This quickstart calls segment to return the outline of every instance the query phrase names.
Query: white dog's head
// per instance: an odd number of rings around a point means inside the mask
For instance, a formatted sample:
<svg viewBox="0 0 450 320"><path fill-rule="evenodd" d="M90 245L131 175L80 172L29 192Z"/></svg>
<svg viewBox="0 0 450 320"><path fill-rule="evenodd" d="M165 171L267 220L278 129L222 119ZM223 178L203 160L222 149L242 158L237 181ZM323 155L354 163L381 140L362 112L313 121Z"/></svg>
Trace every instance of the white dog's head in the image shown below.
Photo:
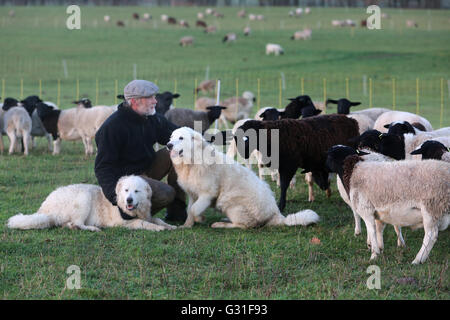
<svg viewBox="0 0 450 320"><path fill-rule="evenodd" d="M206 143L201 134L188 127L183 127L173 131L169 142L167 145L172 161L181 161L183 157L184 162L188 163L193 160L195 155L194 152L198 151L201 157L203 147Z"/></svg>
<svg viewBox="0 0 450 320"><path fill-rule="evenodd" d="M131 175L120 178L116 186L117 204L123 211L132 217L138 217L147 221L151 219L151 204L152 190L149 184L142 178L138 176Z"/></svg>

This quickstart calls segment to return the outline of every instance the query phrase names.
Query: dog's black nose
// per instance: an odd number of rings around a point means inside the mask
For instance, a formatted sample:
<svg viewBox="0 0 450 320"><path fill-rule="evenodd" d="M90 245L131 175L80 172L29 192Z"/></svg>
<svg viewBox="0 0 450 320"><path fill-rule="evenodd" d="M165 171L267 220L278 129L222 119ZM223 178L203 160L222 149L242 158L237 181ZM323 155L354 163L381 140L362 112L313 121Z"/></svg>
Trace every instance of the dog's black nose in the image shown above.
<svg viewBox="0 0 450 320"><path fill-rule="evenodd" d="M166 145L169 150L172 150L173 146L173 144L169 143Z"/></svg>
<svg viewBox="0 0 450 320"><path fill-rule="evenodd" d="M134 200L130 197L129 197L126 199L127 203L131 204L133 201Z"/></svg>

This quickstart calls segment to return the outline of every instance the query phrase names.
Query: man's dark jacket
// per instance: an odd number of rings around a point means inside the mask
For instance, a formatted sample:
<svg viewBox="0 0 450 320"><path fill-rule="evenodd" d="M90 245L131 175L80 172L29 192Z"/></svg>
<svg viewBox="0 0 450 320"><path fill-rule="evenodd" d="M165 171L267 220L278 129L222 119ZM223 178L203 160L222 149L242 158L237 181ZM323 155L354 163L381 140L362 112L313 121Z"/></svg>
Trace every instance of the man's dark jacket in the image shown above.
<svg viewBox="0 0 450 320"><path fill-rule="evenodd" d="M108 118L99 129L95 136L98 151L95 161L95 174L105 196L113 205L117 205L116 198L115 188L120 177L133 174L138 175L142 174L151 164L155 156L155 152L153 146L156 142L162 145L169 143L171 132L179 127L170 122L163 116L157 113L151 116L142 116L138 114L129 107L120 104L117 111Z"/></svg>

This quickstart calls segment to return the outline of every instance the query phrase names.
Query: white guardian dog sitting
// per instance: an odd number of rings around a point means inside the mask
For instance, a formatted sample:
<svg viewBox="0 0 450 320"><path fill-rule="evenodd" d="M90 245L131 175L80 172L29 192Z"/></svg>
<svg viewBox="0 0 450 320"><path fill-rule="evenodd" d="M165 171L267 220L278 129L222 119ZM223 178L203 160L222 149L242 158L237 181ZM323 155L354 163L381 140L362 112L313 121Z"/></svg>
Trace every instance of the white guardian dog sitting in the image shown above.
<svg viewBox="0 0 450 320"><path fill-rule="evenodd" d="M172 133L170 141L167 145L175 169L178 176L178 183L189 196L189 200L187 212L188 216L183 227L192 227L195 222L201 222L204 218L203 214L206 209L211 206L215 207L224 213L231 222L217 222L212 224L212 228L240 228L244 229L264 226L287 225L306 225L319 222L319 216L313 211L308 209L284 217L280 212L276 203L273 193L268 184L258 178L254 172L238 163L213 147L204 140L201 134L187 127L182 127Z"/></svg>
<svg viewBox="0 0 450 320"><path fill-rule="evenodd" d="M17 214L8 220L7 227L17 229L43 229L57 226L92 231L102 231L98 228L120 226L132 229L142 229L156 231L175 229L176 227L167 224L160 219L151 217L151 204L152 190L148 183L139 176L125 176L120 179L116 185L117 203L125 214L130 216L130 220L124 220L121 216L118 207L112 205L104 196L100 186L85 184L74 184L58 188L49 195L42 204L37 213L30 215Z"/></svg>

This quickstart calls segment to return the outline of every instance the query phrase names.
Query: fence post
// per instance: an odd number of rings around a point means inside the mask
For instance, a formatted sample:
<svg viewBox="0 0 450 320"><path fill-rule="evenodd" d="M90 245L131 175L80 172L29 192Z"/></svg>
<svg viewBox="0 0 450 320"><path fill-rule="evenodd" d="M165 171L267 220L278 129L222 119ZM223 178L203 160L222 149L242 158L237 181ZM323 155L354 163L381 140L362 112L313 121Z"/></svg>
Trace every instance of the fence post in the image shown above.
<svg viewBox="0 0 450 320"><path fill-rule="evenodd" d="M21 78L20 83L20 99L23 100L23 78Z"/></svg>
<svg viewBox="0 0 450 320"><path fill-rule="evenodd" d="M396 79L394 78L392 79L393 95L393 110L396 110Z"/></svg>
<svg viewBox="0 0 450 320"><path fill-rule="evenodd" d="M372 82L372 78L369 78L369 108L372 108L373 106L372 99L373 93Z"/></svg>
<svg viewBox="0 0 450 320"><path fill-rule="evenodd" d="M416 81L416 114L419 115L419 78L417 78Z"/></svg>
<svg viewBox="0 0 450 320"><path fill-rule="evenodd" d="M39 97L42 98L42 79L39 79Z"/></svg>
<svg viewBox="0 0 450 320"><path fill-rule="evenodd" d="M324 112L326 115L327 109L326 103L327 97L327 90L326 86L327 82L326 78L323 78L323 98L324 98L323 100L325 104L325 108Z"/></svg>
<svg viewBox="0 0 450 320"><path fill-rule="evenodd" d="M302 76L301 81L301 95L304 95L304 79Z"/></svg>
<svg viewBox="0 0 450 320"><path fill-rule="evenodd" d="M96 92L95 105L98 105L99 89L99 81L97 76L96 81Z"/></svg>
<svg viewBox="0 0 450 320"><path fill-rule="evenodd" d="M281 103L282 105L282 80L283 79L279 78L279 108L283 107L282 106Z"/></svg>
<svg viewBox="0 0 450 320"><path fill-rule="evenodd" d="M58 79L57 82L57 106L60 107L60 79Z"/></svg>
<svg viewBox="0 0 450 320"><path fill-rule="evenodd" d="M2 79L2 91L1 96L4 100L5 96L5 79Z"/></svg>
<svg viewBox="0 0 450 320"><path fill-rule="evenodd" d="M346 81L346 98L349 99L350 99L349 94L349 79L347 76Z"/></svg>
<svg viewBox="0 0 450 320"><path fill-rule="evenodd" d="M259 112L260 108L260 78L258 78L257 81L257 109Z"/></svg>
<svg viewBox="0 0 450 320"><path fill-rule="evenodd" d="M195 105L197 98L197 89L196 91L197 87L197 78L195 78L194 83L194 108L195 110Z"/></svg>
<svg viewBox="0 0 450 320"><path fill-rule="evenodd" d="M79 78L77 78L76 83L76 101L79 101Z"/></svg>
<svg viewBox="0 0 450 320"><path fill-rule="evenodd" d="M117 104L118 87L118 81L116 78L115 83L115 91L114 100L115 102L113 103Z"/></svg>
<svg viewBox="0 0 450 320"><path fill-rule="evenodd" d="M443 124L443 120L444 102L444 80L445 79L441 78L441 104L440 121L440 128L442 128Z"/></svg>
<svg viewBox="0 0 450 320"><path fill-rule="evenodd" d="M177 79L175 79L174 82L174 93L178 92L177 91ZM173 102L173 106L176 107L176 103L177 99L174 99Z"/></svg>

